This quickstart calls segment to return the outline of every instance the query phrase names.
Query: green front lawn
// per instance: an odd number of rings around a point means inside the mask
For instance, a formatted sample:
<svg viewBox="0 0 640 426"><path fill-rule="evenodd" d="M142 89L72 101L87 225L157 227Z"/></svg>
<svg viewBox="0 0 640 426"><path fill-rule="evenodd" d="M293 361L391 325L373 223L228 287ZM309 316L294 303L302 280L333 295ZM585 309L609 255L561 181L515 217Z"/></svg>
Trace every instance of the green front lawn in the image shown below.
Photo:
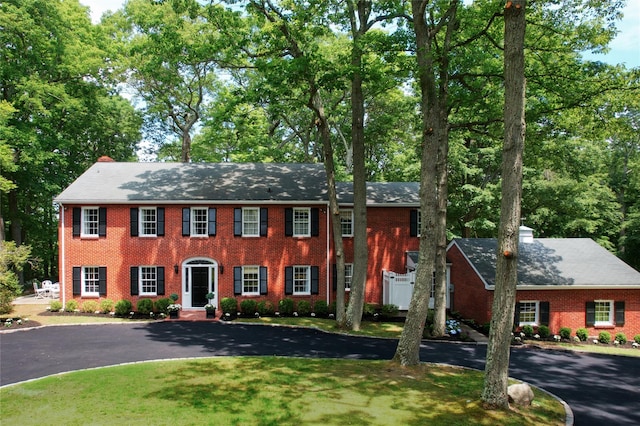
<svg viewBox="0 0 640 426"><path fill-rule="evenodd" d="M426 424L451 425L564 425L564 409L556 400L539 391L531 408L512 411L486 411L481 405L482 373L455 368L424 364L416 368L403 368L385 361L335 360L265 357L238 357L144 363L69 373L0 389L3 424L32 425L46 423L70 425L98 424L219 425L422 425Z"/></svg>

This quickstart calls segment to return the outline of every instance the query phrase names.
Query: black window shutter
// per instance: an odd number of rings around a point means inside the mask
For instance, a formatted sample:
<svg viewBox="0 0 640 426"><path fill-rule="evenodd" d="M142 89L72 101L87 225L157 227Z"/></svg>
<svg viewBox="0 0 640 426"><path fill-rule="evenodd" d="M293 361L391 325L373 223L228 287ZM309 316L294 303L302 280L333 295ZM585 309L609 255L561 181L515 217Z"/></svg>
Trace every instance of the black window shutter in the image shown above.
<svg viewBox="0 0 640 426"><path fill-rule="evenodd" d="M618 326L624 326L625 322L625 302L623 301L617 301L614 303L615 315L615 325Z"/></svg>
<svg viewBox="0 0 640 426"><path fill-rule="evenodd" d="M217 212L216 208L209 208L208 215L208 235L211 236L215 236L216 234Z"/></svg>
<svg viewBox="0 0 640 426"><path fill-rule="evenodd" d="M318 236L319 234L319 208L312 208L311 211L311 236Z"/></svg>
<svg viewBox="0 0 640 426"><path fill-rule="evenodd" d="M72 234L75 238L76 237L80 236L81 232L81 208L75 207L74 206L72 213Z"/></svg>
<svg viewBox="0 0 640 426"><path fill-rule="evenodd" d="M242 209L240 208L235 208L234 211L234 236L241 236L242 234Z"/></svg>
<svg viewBox="0 0 640 426"><path fill-rule="evenodd" d="M539 303L540 313L540 324L543 325L547 326L549 325L550 313L550 303L548 302L541 302Z"/></svg>
<svg viewBox="0 0 640 426"><path fill-rule="evenodd" d="M411 210L410 213L410 236L413 237L417 237L418 235L418 210Z"/></svg>
<svg viewBox="0 0 640 426"><path fill-rule="evenodd" d="M99 267L98 269L99 275L98 273L99 281L99 294L102 296L106 296L107 292L107 285L106 278L107 268L105 267Z"/></svg>
<svg viewBox="0 0 640 426"><path fill-rule="evenodd" d="M104 207L100 207L99 210L99 236L106 236L107 230L107 209Z"/></svg>
<svg viewBox="0 0 640 426"><path fill-rule="evenodd" d="M235 267L234 268L234 295L238 295L242 294L242 267L238 266L237 266Z"/></svg>
<svg viewBox="0 0 640 426"><path fill-rule="evenodd" d="M159 207L158 209L157 207L157 236L164 236L165 234L165 210L163 207Z"/></svg>
<svg viewBox="0 0 640 426"><path fill-rule="evenodd" d="M289 266L285 268L285 294L288 295L292 295L293 293L293 267Z"/></svg>
<svg viewBox="0 0 640 426"><path fill-rule="evenodd" d="M520 302L517 302L515 306L514 317L514 326L516 326L516 327L520 325L520 319L519 321L520 316L521 304Z"/></svg>
<svg viewBox="0 0 640 426"><path fill-rule="evenodd" d="M163 267L158 267L156 268L157 280L157 295L164 295L165 293L165 268Z"/></svg>
<svg viewBox="0 0 640 426"><path fill-rule="evenodd" d="M586 325L589 326L594 326L595 322L595 302L591 301L592 302L586 302Z"/></svg>
<svg viewBox="0 0 640 426"><path fill-rule="evenodd" d="M260 236L267 236L268 224L268 209L266 208L260 208Z"/></svg>
<svg viewBox="0 0 640 426"><path fill-rule="evenodd" d="M285 236L293 236L293 209L291 208L285 208Z"/></svg>
<svg viewBox="0 0 640 426"><path fill-rule="evenodd" d="M130 235L133 236L139 236L138 217L139 217L138 212L138 208L131 208L130 211Z"/></svg>
<svg viewBox="0 0 640 426"><path fill-rule="evenodd" d="M312 266L311 269L311 295L315 295L319 294L319 267L317 266Z"/></svg>
<svg viewBox="0 0 640 426"><path fill-rule="evenodd" d="M260 286L260 294L263 295L267 295L268 293L268 287L267 282L268 278L267 271L267 267L262 266L259 268Z"/></svg>
<svg viewBox="0 0 640 426"><path fill-rule="evenodd" d="M81 267L73 267L72 272L72 279L73 283L72 285L73 295L80 295L81 293L81 271L82 271Z"/></svg>
<svg viewBox="0 0 640 426"><path fill-rule="evenodd" d="M337 272L337 264L333 264L332 270L333 288L334 291L337 291L337 283L338 279Z"/></svg>
<svg viewBox="0 0 640 426"><path fill-rule="evenodd" d="M130 269L130 294L133 295L138 295L139 293L138 276L138 267L134 266L133 265Z"/></svg>
<svg viewBox="0 0 640 426"><path fill-rule="evenodd" d="M191 209L188 207L184 207L182 210L182 236L189 236L190 234L190 213Z"/></svg>

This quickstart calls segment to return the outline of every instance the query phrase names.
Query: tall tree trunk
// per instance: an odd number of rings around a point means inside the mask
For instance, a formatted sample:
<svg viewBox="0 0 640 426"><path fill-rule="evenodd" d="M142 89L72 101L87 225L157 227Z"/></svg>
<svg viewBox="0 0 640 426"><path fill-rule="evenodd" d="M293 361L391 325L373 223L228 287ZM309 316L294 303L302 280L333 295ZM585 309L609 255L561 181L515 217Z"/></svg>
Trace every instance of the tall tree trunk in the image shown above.
<svg viewBox="0 0 640 426"><path fill-rule="evenodd" d="M505 35L504 70L505 90L504 123L505 128L502 165L502 194L495 286L485 371L485 378L482 399L486 406L504 408L508 407L508 397L507 393L511 332L513 323L516 295L519 229L521 209L522 181L522 159L524 150L525 124L524 106L525 101L524 54L525 17L526 0L507 1L505 8Z"/></svg>

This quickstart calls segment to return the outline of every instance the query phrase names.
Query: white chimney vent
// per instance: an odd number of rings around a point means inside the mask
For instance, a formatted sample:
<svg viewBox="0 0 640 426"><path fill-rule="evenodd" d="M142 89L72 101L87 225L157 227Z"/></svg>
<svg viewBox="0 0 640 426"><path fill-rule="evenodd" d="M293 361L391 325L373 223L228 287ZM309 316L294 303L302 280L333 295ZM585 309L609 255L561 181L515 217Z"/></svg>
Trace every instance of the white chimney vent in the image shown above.
<svg viewBox="0 0 640 426"><path fill-rule="evenodd" d="M533 233L533 229L523 225L519 227L519 242L522 243L533 243L534 241Z"/></svg>

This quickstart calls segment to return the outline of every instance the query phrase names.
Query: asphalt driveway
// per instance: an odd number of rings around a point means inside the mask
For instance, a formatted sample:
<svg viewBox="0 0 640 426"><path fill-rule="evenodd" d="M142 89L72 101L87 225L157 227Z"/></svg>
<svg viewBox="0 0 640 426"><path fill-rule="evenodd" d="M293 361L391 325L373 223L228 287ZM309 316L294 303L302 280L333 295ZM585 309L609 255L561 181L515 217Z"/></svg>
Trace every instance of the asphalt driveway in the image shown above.
<svg viewBox="0 0 640 426"><path fill-rule="evenodd" d="M154 323L68 326L57 326L10 333L0 333L0 386L68 371L131 362L159 359L222 356L256 356L267 355L324 358L391 359L395 351L397 340L367 338L328 334L317 330L208 322L152 322ZM523 380L543 388L565 400L574 412L576 425L640 425L640 358L608 356L562 351L514 348L511 357L510 376ZM421 361L436 362L483 369L486 352L486 345L441 343L424 341L421 350Z"/></svg>

